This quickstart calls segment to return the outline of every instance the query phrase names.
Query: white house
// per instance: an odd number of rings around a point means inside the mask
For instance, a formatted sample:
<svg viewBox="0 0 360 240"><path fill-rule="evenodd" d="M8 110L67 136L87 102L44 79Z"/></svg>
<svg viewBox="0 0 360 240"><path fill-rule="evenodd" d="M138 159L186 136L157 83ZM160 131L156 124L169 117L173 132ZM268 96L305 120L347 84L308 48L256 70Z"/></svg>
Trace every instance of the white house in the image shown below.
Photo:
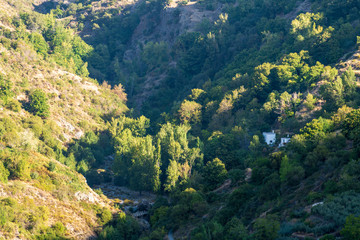
<svg viewBox="0 0 360 240"><path fill-rule="evenodd" d="M276 139L276 134L273 130L272 132L263 132L263 134L265 141L268 145L273 145L275 143Z"/></svg>
<svg viewBox="0 0 360 240"><path fill-rule="evenodd" d="M289 141L290 143L290 139L292 138L287 137L285 138L281 138L281 143L280 141L279 147L284 147Z"/></svg>

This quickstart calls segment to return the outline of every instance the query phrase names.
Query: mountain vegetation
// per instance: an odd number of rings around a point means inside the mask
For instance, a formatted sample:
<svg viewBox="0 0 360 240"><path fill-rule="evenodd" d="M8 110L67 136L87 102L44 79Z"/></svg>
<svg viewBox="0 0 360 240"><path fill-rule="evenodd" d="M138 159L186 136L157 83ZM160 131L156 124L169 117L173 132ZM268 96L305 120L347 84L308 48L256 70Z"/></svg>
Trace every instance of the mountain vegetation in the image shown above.
<svg viewBox="0 0 360 240"><path fill-rule="evenodd" d="M359 238L360 210L360 190L358 182L360 175L360 115L359 62L360 2L353 0L344 1L338 0L214 0L204 1L152 0L148 1L86 0L30 0L0 0L0 239L131 239L154 240L172 236L176 239L222 239L226 240L354 239ZM123 201L107 198L100 189L92 191L98 184L125 187L142 193L151 192L157 196L144 220L150 224L145 228L142 220L132 217L128 206L129 200ZM276 135L275 143L267 144L262 133L273 131ZM291 139L285 145L279 144L284 137Z"/></svg>

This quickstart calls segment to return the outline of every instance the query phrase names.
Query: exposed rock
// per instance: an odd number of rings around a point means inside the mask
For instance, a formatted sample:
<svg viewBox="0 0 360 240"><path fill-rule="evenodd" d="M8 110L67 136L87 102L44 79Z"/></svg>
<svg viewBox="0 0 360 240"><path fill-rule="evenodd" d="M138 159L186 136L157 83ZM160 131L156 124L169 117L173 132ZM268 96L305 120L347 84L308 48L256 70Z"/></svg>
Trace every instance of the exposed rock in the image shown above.
<svg viewBox="0 0 360 240"><path fill-rule="evenodd" d="M245 180L246 182L250 182L251 181L252 173L252 169L251 168L247 168L245 171Z"/></svg>
<svg viewBox="0 0 360 240"><path fill-rule="evenodd" d="M55 216L62 215L62 222L67 229L67 237L71 239L88 239L96 237L93 227L97 225L95 215L90 215L79 207L78 202L69 200L67 201L62 201L56 198L50 193L33 186L28 183L19 181L10 181L7 185L0 184L0 197L13 197L17 202L22 202L26 199L33 199L33 203L37 206L43 206L48 208L50 212L48 221L45 223L49 226L56 222ZM77 194L83 198L87 197L88 200L96 202L99 204L105 205L105 203L89 189L89 194ZM20 233L17 233L13 239L22 239ZM21 191L15 191L12 189L21 189ZM2 234L0 230L0 239Z"/></svg>
<svg viewBox="0 0 360 240"><path fill-rule="evenodd" d="M80 130L81 131L76 132L75 136L73 136L77 139L80 139L84 134L84 132Z"/></svg>

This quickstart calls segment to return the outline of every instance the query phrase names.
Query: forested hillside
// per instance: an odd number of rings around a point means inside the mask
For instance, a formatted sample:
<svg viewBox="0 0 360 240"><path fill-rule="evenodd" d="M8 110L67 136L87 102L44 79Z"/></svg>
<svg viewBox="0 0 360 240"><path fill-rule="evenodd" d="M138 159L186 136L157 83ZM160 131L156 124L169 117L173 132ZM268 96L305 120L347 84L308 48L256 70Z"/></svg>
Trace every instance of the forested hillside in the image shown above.
<svg viewBox="0 0 360 240"><path fill-rule="evenodd" d="M248 240L295 239L358 239L360 232L360 190L358 182L360 177L360 85L358 79L360 75L360 2L335 0L198 0L194 1L162 0L139 1L96 0L50 1L0 0L0 185L0 239L85 239L95 237L102 239L244 239ZM117 199L107 194L108 189L132 189L142 194L156 194L158 198L147 207L136 199ZM275 136L270 145L263 136Z"/></svg>

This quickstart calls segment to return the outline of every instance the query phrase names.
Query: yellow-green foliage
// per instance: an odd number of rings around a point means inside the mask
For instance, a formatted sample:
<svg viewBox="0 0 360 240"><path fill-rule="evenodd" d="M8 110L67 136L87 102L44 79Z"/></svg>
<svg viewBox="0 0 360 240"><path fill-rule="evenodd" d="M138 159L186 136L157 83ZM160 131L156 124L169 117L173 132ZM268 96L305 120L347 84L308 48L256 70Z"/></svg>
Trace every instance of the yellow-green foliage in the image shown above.
<svg viewBox="0 0 360 240"><path fill-rule="evenodd" d="M75 136L79 138L82 133L104 129L108 120L123 113L127 109L121 98L123 89L113 90L107 86L101 86L96 81L86 77L87 73L82 57L92 49L71 31L63 28L61 24L54 25L56 20L50 15L32 14L17 15L15 11L28 10L32 6L30 1L0 1L0 68L1 72L0 115L0 187L8 198L0 199L0 232L6 239L15 237L18 231L21 239L54 239L58 237L71 237L79 233L93 234L93 227L105 224L112 219L112 213L104 207L97 210L84 208L76 197L77 193L89 194L89 189L83 177L75 171L76 162L74 154L65 154L69 143ZM41 102L40 108L34 109L30 101L32 93L39 88L46 100ZM56 31L51 34L55 39L50 40L43 36L47 25L54 26ZM9 12L14 11L15 18L3 19L3 6L7 6ZM69 224L74 232L69 232L66 228ZM55 38L62 39L65 41L56 42ZM11 8L8 2L16 6Z"/></svg>
<svg viewBox="0 0 360 240"><path fill-rule="evenodd" d="M13 237L15 228L19 228L20 231L25 233L26 235L30 234L35 233L44 227L44 223L48 222L49 216L49 209L45 206L38 206L35 204L33 199L25 197L22 202L10 197L5 198L0 198L0 228L2 232L4 232L6 237Z"/></svg>

